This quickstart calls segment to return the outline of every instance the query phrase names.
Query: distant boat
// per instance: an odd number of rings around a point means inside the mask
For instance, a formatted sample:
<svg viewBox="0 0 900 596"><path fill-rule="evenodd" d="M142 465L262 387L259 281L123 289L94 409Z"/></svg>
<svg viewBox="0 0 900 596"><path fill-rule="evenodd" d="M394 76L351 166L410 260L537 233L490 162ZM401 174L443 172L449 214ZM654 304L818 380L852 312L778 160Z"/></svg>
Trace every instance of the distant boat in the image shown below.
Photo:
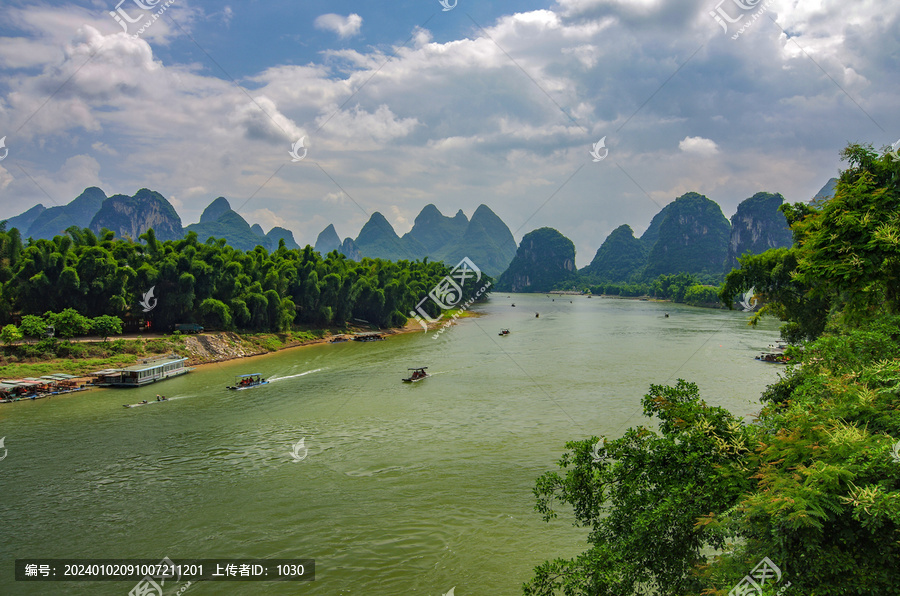
<svg viewBox="0 0 900 596"><path fill-rule="evenodd" d="M791 359L783 353L762 353L755 357L755 359L765 362L787 364Z"/></svg>
<svg viewBox="0 0 900 596"><path fill-rule="evenodd" d="M539 318L539 313L535 313L535 317L538 318Z"/></svg>
<svg viewBox="0 0 900 596"><path fill-rule="evenodd" d="M337 336L330 340L330 343L338 343L345 342L349 341L348 338L341 336Z"/></svg>
<svg viewBox="0 0 900 596"><path fill-rule="evenodd" d="M665 318L669 318L669 313L665 313Z"/></svg>
<svg viewBox="0 0 900 596"><path fill-rule="evenodd" d="M354 334L353 340L355 341L362 342L381 341L386 339L382 334L373 332L371 333L360 333Z"/></svg>
<svg viewBox="0 0 900 596"><path fill-rule="evenodd" d="M167 398L163 397L157 396L157 400L153 401L144 400L138 403L134 404L124 404L124 407L129 408L139 407L141 406L162 403L169 401Z"/></svg>
<svg viewBox="0 0 900 596"><path fill-rule="evenodd" d="M510 333L509 329L502 329L499 333L498 335L503 336L509 335Z"/></svg>
<svg viewBox="0 0 900 596"><path fill-rule="evenodd" d="M408 371L413 371L408 378L401 379L404 382L408 382L410 383L419 381L429 376L426 372L427 367L420 367L418 368L409 368Z"/></svg>
<svg viewBox="0 0 900 596"><path fill-rule="evenodd" d="M510 305L513 307L517 306L513 303Z"/></svg>
<svg viewBox="0 0 900 596"><path fill-rule="evenodd" d="M269 381L261 377L261 373L250 373L252 374L237 375L235 378L235 386L227 386L226 388L230 390L242 390L257 387L263 385L269 384Z"/></svg>

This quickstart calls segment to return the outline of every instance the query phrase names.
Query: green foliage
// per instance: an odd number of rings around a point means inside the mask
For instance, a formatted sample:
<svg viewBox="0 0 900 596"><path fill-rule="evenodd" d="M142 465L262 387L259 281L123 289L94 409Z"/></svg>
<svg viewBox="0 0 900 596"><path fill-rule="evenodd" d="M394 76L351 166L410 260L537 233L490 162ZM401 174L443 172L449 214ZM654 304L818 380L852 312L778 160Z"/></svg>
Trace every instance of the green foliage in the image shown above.
<svg viewBox="0 0 900 596"><path fill-rule="evenodd" d="M518 291L545 292L564 284L577 283L577 274L575 270L575 248L572 241L553 228L544 227L530 232L523 237L516 254L508 269L502 274L497 282L497 290L502 291Z"/></svg>
<svg viewBox="0 0 900 596"><path fill-rule="evenodd" d="M791 226L795 243L791 249L772 249L764 254L739 258L741 268L728 274L720 298L729 308L741 293L753 287L765 304L752 322L766 314L772 314L786 322L782 329L783 338L793 342L812 339L824 332L830 318L840 317L842 324L852 327L862 325L875 316L900 312L900 164L887 155L878 156L870 147L851 144L842 153L842 158L849 162L849 167L841 173L834 196L817 209L803 204L785 205L781 208Z"/></svg>
<svg viewBox="0 0 900 596"><path fill-rule="evenodd" d="M718 296L719 288L715 286L711 286L698 284L692 284L687 290L684 295L684 302L691 305L698 306L718 303Z"/></svg>
<svg viewBox="0 0 900 596"><path fill-rule="evenodd" d="M357 317L383 327L405 324L410 312L450 271L440 262L402 261L395 263L369 258L355 264L336 252L323 258L309 247L299 250L280 248L271 254L260 246L246 253L213 239L201 244L193 232L178 240L161 242L152 230L140 236L141 243L118 239L106 231L98 237L91 230L72 227L50 240L35 240L22 247L17 230L0 231L0 323L9 322L13 313L23 314L22 333L29 337L42 338L46 324L54 324L62 338L86 333L85 325L71 313L93 318L106 315L124 319L150 319L155 330L170 330L178 323L205 322L210 328L264 331L285 331L296 325L325 325L342 327ZM491 278L484 276L478 286L467 284L463 299L470 297ZM45 323L36 316L47 311L61 313ZM153 308L147 312L139 304L146 296ZM429 300L425 306L434 317L436 309Z"/></svg>
<svg viewBox="0 0 900 596"><path fill-rule="evenodd" d="M32 338L43 338L46 332L47 324L44 318L36 315L24 315L19 328L24 336Z"/></svg>
<svg viewBox="0 0 900 596"><path fill-rule="evenodd" d="M12 324L8 324L0 330L0 340L7 346L12 344L22 339L23 335L16 326Z"/></svg>
<svg viewBox="0 0 900 596"><path fill-rule="evenodd" d="M536 509L548 521L557 516L556 503L571 505L576 525L590 527L590 550L575 559L549 562L537 568L533 579L525 587L525 595L550 596L557 593L602 596L619 596L642 593L648 586L660 595L697 594L702 587L692 568L706 559L705 548L723 548L724 538L696 530L697 519L711 511L728 510L753 483L747 477L744 459L751 448L750 431L726 410L702 403L696 385L679 380L675 387L653 386L643 400L644 415L658 418L659 433L644 427L630 429L623 437L598 444L597 438L567 443L568 452L558 462L565 475L550 471L537 480L534 492L537 499Z"/></svg>
<svg viewBox="0 0 900 596"><path fill-rule="evenodd" d="M646 263L647 252L641 241L634 237L632 229L627 225L623 225L612 231L597 251L590 265L580 270L579 273L585 278L601 281L622 282L626 281L641 270Z"/></svg>
<svg viewBox="0 0 900 596"><path fill-rule="evenodd" d="M542 596L628 596L638 594L725 596L766 556L783 570L784 580L766 591L767 595L790 584L790 593L830 596L895 593L900 581L900 468L895 455L900 436L900 309L898 188L900 164L853 144L843 154L850 164L837 183L834 196L818 210L802 204L781 207L794 233L795 246L740 258L741 269L730 272L719 296L729 307L739 294L753 287L766 304L760 312L774 314L786 322L784 336L815 341L788 350L793 365L761 396L765 407L751 424L700 401L695 386L679 381L675 388L653 386L644 400L644 414L657 417L658 433L644 427L630 429L621 439L605 440L597 462L591 453L595 438L570 442L559 464L567 473L549 472L536 481L537 510L548 520L556 517L555 502L571 505L576 523L590 527L590 550L571 560L557 559L538 566L524 593ZM684 296L692 299L696 286L690 286Z"/></svg>
<svg viewBox="0 0 900 596"><path fill-rule="evenodd" d="M814 296L836 296L846 317L866 319L874 312L900 313L900 164L887 155L878 156L869 146L850 145L842 153L842 158L849 162L849 167L842 172L833 198L825 203L821 209L796 222L793 227L799 238L797 280L809 286Z"/></svg>
<svg viewBox="0 0 900 596"><path fill-rule="evenodd" d="M730 224L721 211L719 205L702 195L693 192L683 195L667 206L666 214L658 228L658 237L649 252L645 274L649 277L680 272L720 274L726 262L728 245L730 237Z"/></svg>
<svg viewBox="0 0 900 596"><path fill-rule="evenodd" d="M122 332L122 320L118 317L107 315L102 315L92 319L91 324L91 330L105 341L112 335L120 335Z"/></svg>
<svg viewBox="0 0 900 596"><path fill-rule="evenodd" d="M748 252L752 254L759 254L771 248L789 247L792 243L792 235L785 216L780 208L784 203L784 197L780 194L759 192L739 204L735 214L731 217L732 229L732 239L729 245L729 254L726 266L726 272L739 265L736 258Z"/></svg>
<svg viewBox="0 0 900 596"><path fill-rule="evenodd" d="M91 321L74 309L68 308L59 313L45 313L45 319L55 328L57 336L68 339L76 336L85 335L91 330Z"/></svg>

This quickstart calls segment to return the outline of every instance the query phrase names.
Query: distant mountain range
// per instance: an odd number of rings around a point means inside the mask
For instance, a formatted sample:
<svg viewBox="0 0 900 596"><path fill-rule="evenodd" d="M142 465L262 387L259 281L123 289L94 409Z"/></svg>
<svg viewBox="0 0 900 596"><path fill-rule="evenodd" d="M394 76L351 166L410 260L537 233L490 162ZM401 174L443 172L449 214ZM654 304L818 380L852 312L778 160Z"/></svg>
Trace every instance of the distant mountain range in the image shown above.
<svg viewBox="0 0 900 596"><path fill-rule="evenodd" d="M689 192L668 204L654 216L644 234L638 240L629 225L622 225L612 231L600 247L589 265L578 271L574 270L575 248L570 240L553 228L542 228L526 235L519 247L514 260L495 286L500 291L545 292L554 288L610 282L617 283L649 280L664 274L688 273L716 279L736 266L738 257L748 252L758 254L770 248L792 245L792 237L785 218L778 208L784 201L783 195L760 192L742 202L729 223L717 203L698 193Z"/></svg>
<svg viewBox="0 0 900 596"><path fill-rule="evenodd" d="M233 210L225 197L216 198L203 212L200 222L183 228L181 219L172 205L160 193L143 188L132 196L119 194L108 197L100 188L90 187L66 205L47 208L39 204L19 215L6 220L7 229L17 228L23 238L46 239L62 234L70 227L89 228L97 234L104 228L114 232L117 237L135 239L152 227L158 240L162 241L179 239L189 232L195 232L203 243L210 237L225 238L230 246L243 250L251 250L259 245L269 250L278 249L280 239L284 239L287 248L299 248L290 231L279 227L273 228L266 234L258 224L251 225Z"/></svg>
<svg viewBox="0 0 900 596"><path fill-rule="evenodd" d="M326 227L317 237L314 249L324 255L336 250L354 262L366 257L399 260L429 259L454 265L466 256L486 273L498 279L496 290L541 292L566 283L627 282L680 272L717 277L737 265L737 258L747 252L756 254L775 247L790 246L793 239L784 217L778 209L785 199L779 194L760 192L742 202L729 223L717 203L698 193L690 192L669 203L654 216L641 238L636 238L631 227L623 224L611 232L599 248L590 264L579 271L575 269L575 251L573 242L552 228L543 228L527 233L518 247L507 225L485 205L478 206L470 219L460 210L452 217L443 215L433 203L425 206L416 218L412 229L401 237L381 213L374 212L355 238L341 240L333 224ZM195 232L202 243L209 238L224 239L232 247L249 252L259 245L269 250L277 249L282 239L288 249L299 248L291 231L277 226L266 233L258 224L251 224L233 210L225 197L216 198L203 212L198 223L184 227L174 207L158 192L142 188L132 196L118 194L108 197L100 188L90 187L66 205L46 208L41 204L5 221L7 229L18 228L23 238L51 238L71 227L112 230L118 237L136 239L151 227L159 240L174 240ZM830 180L809 204L817 205L833 196L836 180Z"/></svg>
<svg viewBox="0 0 900 596"><path fill-rule="evenodd" d="M511 232L504 222L485 205L479 205L470 221L460 209L453 217L444 216L433 204L426 205L416 218L412 230L400 237L381 213L374 212L355 240L347 237L342 244L333 224L326 227L317 238L315 250L323 254L336 250L354 260L354 255L392 260L413 260L427 258L453 265L467 257L486 273L494 277L498 276L506 270L516 253L516 244Z"/></svg>
<svg viewBox="0 0 900 596"><path fill-rule="evenodd" d="M100 188L90 187L65 206L47 208L37 205L19 215L6 220L7 229L18 228L23 238L48 239L63 233L68 227L89 228L98 234L104 228L113 231L118 237L136 240L151 227L160 241L180 239L189 233L196 233L201 243L210 238L225 239L228 245L247 252L260 245L270 251L277 249L282 239L288 249L299 248L290 230L274 227L266 234L258 224L251 224L231 208L227 199L218 196L202 213L199 222L185 227L173 206L158 192L142 189L132 196L118 194L108 197ZM516 252L516 243L507 225L485 205L478 206L470 221L460 209L454 217L446 217L433 205L427 205L417 217L413 228L401 238L382 214L374 212L355 240L347 237L342 243L333 225L329 225L317 238L315 249L324 255L336 249L353 261L368 257L392 260L414 260L428 258L454 265L467 256L483 271L496 277L506 269Z"/></svg>

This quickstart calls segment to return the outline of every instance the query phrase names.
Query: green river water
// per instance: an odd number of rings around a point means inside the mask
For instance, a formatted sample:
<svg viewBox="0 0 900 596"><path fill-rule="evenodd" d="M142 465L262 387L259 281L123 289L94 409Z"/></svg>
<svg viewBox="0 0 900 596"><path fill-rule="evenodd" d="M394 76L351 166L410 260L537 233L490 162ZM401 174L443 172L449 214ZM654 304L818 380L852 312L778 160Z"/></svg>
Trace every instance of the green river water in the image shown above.
<svg viewBox="0 0 900 596"><path fill-rule="evenodd" d="M0 594L126 595L136 582L14 582L13 561L17 558L312 558L316 560L315 582L198 582L184 594L443 595L455 586L455 596L519 595L534 566L557 556L572 556L584 550L586 530L573 527L567 514L548 525L533 511L535 478L554 467L567 441L597 435L620 436L626 427L644 423L639 402L651 383L673 382L680 377L697 382L706 401L748 417L758 410L761 390L777 378L779 367L752 359L777 337L777 322L768 319L758 328L747 327L748 314L641 301L495 294L476 310L484 316L463 319L436 339L424 332L391 337L386 341L313 346L212 366L145 388L96 390L65 397L0 405L0 434L9 453L0 465ZM238 392L224 390L236 374L257 372L274 381L269 385ZM411 385L400 382L410 366L428 366L432 377ZM167 403L125 410L122 404L154 399L158 392L173 398ZM291 448L302 438L308 451L302 462L292 459ZM165 584L167 596L184 584ZM511 329L509 337L497 336L503 326Z"/></svg>

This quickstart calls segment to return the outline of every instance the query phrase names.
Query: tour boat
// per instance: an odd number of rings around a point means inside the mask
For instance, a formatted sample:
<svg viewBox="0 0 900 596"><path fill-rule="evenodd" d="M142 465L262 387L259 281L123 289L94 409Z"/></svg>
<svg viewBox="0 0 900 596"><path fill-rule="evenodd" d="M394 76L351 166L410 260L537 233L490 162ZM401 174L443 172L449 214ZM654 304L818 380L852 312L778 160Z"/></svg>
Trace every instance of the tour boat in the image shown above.
<svg viewBox="0 0 900 596"><path fill-rule="evenodd" d="M790 361L790 357L787 356L783 353L765 353L765 352L755 357L755 359L766 362L777 363L785 364Z"/></svg>
<svg viewBox="0 0 900 596"><path fill-rule="evenodd" d="M226 387L228 390L242 390L269 384L269 381L261 377L261 373L250 373L252 374L237 375L235 378L235 385Z"/></svg>
<svg viewBox="0 0 900 596"><path fill-rule="evenodd" d="M502 336L509 335L510 333L509 329L502 329L499 333L498 335Z"/></svg>
<svg viewBox="0 0 900 596"><path fill-rule="evenodd" d="M428 367L422 367L418 368L409 368L408 371L413 371L408 378L401 379L404 382L416 382L425 378L429 376L425 371Z"/></svg>

